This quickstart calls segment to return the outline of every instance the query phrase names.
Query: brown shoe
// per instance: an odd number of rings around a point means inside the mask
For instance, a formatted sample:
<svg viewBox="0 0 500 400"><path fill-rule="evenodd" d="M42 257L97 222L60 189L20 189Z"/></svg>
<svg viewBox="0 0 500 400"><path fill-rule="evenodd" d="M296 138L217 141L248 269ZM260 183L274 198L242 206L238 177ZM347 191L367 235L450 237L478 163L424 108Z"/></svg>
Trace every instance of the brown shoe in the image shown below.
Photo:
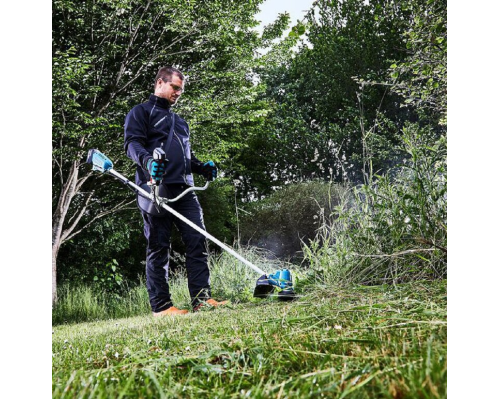
<svg viewBox="0 0 500 400"><path fill-rule="evenodd" d="M175 308L177 307L172 306L167 309L159 312L153 312L153 316L157 317L161 316L178 315L183 315L188 313L188 310L183 310Z"/></svg>
<svg viewBox="0 0 500 400"><path fill-rule="evenodd" d="M204 307L208 309L221 307L225 305L229 302L227 300L219 302L211 298L208 299L200 303L195 307L193 311L198 311L202 308Z"/></svg>

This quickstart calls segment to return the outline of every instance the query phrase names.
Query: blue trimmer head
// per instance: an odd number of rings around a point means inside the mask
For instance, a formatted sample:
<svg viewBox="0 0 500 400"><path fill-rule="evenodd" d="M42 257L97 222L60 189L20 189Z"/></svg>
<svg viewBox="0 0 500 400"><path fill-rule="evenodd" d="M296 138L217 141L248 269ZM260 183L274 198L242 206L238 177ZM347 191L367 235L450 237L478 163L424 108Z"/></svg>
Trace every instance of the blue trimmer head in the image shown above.
<svg viewBox="0 0 500 400"><path fill-rule="evenodd" d="M273 274L263 275L258 279L254 292L254 297L259 298L264 298L268 297L277 291L277 296L279 300L288 301L293 300L296 296L293 288L293 284L291 272L287 269L277 271Z"/></svg>

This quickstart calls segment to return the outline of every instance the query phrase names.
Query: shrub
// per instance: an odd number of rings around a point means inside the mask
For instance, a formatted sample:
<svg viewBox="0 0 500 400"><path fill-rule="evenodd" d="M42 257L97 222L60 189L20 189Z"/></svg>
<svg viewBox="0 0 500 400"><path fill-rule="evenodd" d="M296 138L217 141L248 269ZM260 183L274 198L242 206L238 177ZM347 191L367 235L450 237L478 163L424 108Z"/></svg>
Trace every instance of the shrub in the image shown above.
<svg viewBox="0 0 500 400"><path fill-rule="evenodd" d="M293 259L297 257L301 258L302 242L311 240L315 238L318 230L332 213L335 207L340 204L342 198L345 194L346 188L342 185L317 181L292 184L275 192L266 199L249 204L241 221L241 242L256 247L268 250L273 253L276 257Z"/></svg>

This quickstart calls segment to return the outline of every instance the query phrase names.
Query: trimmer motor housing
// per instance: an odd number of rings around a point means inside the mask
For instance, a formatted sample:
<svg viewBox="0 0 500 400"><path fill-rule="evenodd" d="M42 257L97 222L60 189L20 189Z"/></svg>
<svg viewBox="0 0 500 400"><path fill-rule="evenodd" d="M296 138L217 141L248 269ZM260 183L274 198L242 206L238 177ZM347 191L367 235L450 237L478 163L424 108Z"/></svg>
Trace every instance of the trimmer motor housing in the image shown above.
<svg viewBox="0 0 500 400"><path fill-rule="evenodd" d="M290 271L287 269L276 271L274 274L262 275L257 281L254 293L254 297L259 298L265 298L271 296L277 290L277 296L279 300L288 301L295 299L295 292L293 288L292 276Z"/></svg>

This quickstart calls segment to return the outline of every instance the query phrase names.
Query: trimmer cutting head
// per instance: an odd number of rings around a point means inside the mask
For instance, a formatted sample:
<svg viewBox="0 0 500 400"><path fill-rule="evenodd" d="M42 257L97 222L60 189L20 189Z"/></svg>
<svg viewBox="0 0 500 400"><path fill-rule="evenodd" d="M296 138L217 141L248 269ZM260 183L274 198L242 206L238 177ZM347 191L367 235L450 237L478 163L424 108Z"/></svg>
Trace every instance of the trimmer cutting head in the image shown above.
<svg viewBox="0 0 500 400"><path fill-rule="evenodd" d="M277 292L277 296L279 300L288 301L292 300L296 297L293 287L291 272L286 269L276 271L274 274L262 275L257 281L254 291L254 297L259 298L265 298L271 296L275 292Z"/></svg>

